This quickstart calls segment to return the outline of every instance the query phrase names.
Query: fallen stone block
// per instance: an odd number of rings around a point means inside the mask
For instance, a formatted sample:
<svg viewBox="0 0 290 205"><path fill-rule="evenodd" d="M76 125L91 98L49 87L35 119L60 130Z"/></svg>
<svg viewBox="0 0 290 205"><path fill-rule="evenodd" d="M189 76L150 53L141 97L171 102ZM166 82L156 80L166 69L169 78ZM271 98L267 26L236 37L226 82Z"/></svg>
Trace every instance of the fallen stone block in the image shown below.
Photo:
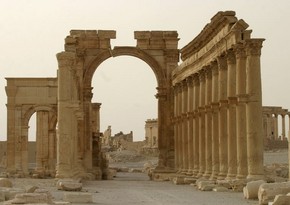
<svg viewBox="0 0 290 205"><path fill-rule="evenodd" d="M281 183L265 183L261 185L260 185L258 193L259 203L265 205L269 202L273 200L274 200L275 196L281 194L283 195L289 193L290 191L290 182L285 182Z"/></svg>
<svg viewBox="0 0 290 205"><path fill-rule="evenodd" d="M142 169L132 168L130 168L129 171L131 173L142 173Z"/></svg>
<svg viewBox="0 0 290 205"><path fill-rule="evenodd" d="M59 179L56 184L58 190L71 191L81 191L82 187L82 183L79 182L79 180L67 179Z"/></svg>
<svg viewBox="0 0 290 205"><path fill-rule="evenodd" d="M11 188L7 190L5 197L6 200L10 200L14 199L17 194L27 193L26 192L24 189L18 188Z"/></svg>
<svg viewBox="0 0 290 205"><path fill-rule="evenodd" d="M216 187L215 182L210 180L197 180L199 181L195 184L197 184L197 188L198 190L207 191L212 191L214 187L215 188Z"/></svg>
<svg viewBox="0 0 290 205"><path fill-rule="evenodd" d="M256 181L252 181L247 183L247 185L243 188L243 192L244 198L249 199L258 199L258 193L260 185L266 183L264 180L258 180Z"/></svg>
<svg viewBox="0 0 290 205"><path fill-rule="evenodd" d="M174 177L173 176L172 181L175 185L180 185L185 184L184 181L184 177L176 176L178 177Z"/></svg>
<svg viewBox="0 0 290 205"><path fill-rule="evenodd" d="M229 183L231 183L232 190L235 192L243 192L243 188L246 186L247 182L248 181L241 179L243 180L239 179L237 180L233 180Z"/></svg>
<svg viewBox="0 0 290 205"><path fill-rule="evenodd" d="M5 178L0 178L0 187L7 187L11 188L13 186L11 181L9 179Z"/></svg>
<svg viewBox="0 0 290 205"><path fill-rule="evenodd" d="M39 188L37 186L33 186L29 185L27 186L25 186L26 193L32 193L37 189Z"/></svg>
<svg viewBox="0 0 290 205"><path fill-rule="evenodd" d="M276 195L272 204L273 205L290 205L290 195Z"/></svg>
<svg viewBox="0 0 290 205"><path fill-rule="evenodd" d="M67 202L76 203L91 203L93 202L93 198L91 193L64 193L64 195L63 200Z"/></svg>
<svg viewBox="0 0 290 205"><path fill-rule="evenodd" d="M60 182L59 185L59 190L70 191L81 191L82 187L82 183L70 182Z"/></svg>
<svg viewBox="0 0 290 205"><path fill-rule="evenodd" d="M217 180L216 182L218 186L227 188L228 189L232 188L232 186L229 181L225 180Z"/></svg>
<svg viewBox="0 0 290 205"><path fill-rule="evenodd" d="M21 194L17 194L14 199L11 200L6 203L7 204L30 204L28 203L35 204L50 204L51 202L48 197L47 194L43 193L25 193Z"/></svg>
<svg viewBox="0 0 290 205"><path fill-rule="evenodd" d="M192 184L196 183L196 178L192 177L185 177L184 179L184 183L187 184Z"/></svg>
<svg viewBox="0 0 290 205"><path fill-rule="evenodd" d="M214 187L212 190L216 192L227 192L230 190L228 188L221 186L217 186L219 187Z"/></svg>

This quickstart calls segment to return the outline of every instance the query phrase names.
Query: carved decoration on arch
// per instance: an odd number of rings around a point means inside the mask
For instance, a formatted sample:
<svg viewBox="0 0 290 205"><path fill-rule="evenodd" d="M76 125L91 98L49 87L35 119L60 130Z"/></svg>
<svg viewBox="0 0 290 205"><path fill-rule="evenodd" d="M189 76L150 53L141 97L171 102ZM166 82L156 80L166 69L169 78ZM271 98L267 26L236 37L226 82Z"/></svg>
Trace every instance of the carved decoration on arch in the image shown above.
<svg viewBox="0 0 290 205"><path fill-rule="evenodd" d="M149 66L153 71L155 75L157 82L158 87L164 87L166 83L166 76L161 65L149 54L139 48L127 46L123 46L121 47L116 47L115 46L113 50L107 50L102 52L93 59L89 64L85 70L84 77L84 87L91 87L91 84L94 73L102 62L103 62L111 57L126 56L130 56L138 58L148 64Z"/></svg>

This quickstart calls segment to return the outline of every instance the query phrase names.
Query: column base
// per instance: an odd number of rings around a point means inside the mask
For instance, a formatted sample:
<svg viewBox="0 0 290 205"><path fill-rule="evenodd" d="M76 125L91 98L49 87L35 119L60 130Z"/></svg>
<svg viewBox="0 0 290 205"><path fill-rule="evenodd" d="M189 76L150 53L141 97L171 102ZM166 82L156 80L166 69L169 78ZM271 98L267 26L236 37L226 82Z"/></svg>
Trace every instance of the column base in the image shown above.
<svg viewBox="0 0 290 205"><path fill-rule="evenodd" d="M238 175L234 174L228 174L225 179L227 180L231 180L236 179L236 176Z"/></svg>
<svg viewBox="0 0 290 205"><path fill-rule="evenodd" d="M205 178L209 179L211 176L211 172L208 171L204 173L203 176Z"/></svg>
<svg viewBox="0 0 290 205"><path fill-rule="evenodd" d="M224 180L226 178L227 174L223 173L219 173L217 179L218 180Z"/></svg>
<svg viewBox="0 0 290 205"><path fill-rule="evenodd" d="M265 176L263 175L252 175L250 174L246 177L248 181L249 181L264 180L265 178Z"/></svg>

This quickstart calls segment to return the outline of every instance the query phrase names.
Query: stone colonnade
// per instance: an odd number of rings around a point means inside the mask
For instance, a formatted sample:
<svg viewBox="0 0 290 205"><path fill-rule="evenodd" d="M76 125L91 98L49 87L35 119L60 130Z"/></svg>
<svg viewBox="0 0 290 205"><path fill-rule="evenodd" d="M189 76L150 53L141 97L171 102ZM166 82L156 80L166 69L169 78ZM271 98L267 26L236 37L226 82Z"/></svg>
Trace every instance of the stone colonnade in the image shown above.
<svg viewBox="0 0 290 205"><path fill-rule="evenodd" d="M290 112L286 109L281 108L283 107L276 107L264 106L263 109L263 129L264 137L265 139L278 140L286 140L287 135L286 132L286 118L288 115L288 121L289 125L288 126L288 132L290 128L290 122L289 117L290 119ZM280 136L279 129L279 125L281 122L281 134ZM280 116L282 120L280 123L278 117Z"/></svg>
<svg viewBox="0 0 290 205"><path fill-rule="evenodd" d="M225 12L217 14L199 36L181 50L181 54L184 61L175 72L173 81L174 99L174 116L173 120L176 145L175 160L175 166L177 173L196 177L203 177L211 179L230 179L259 178L263 177L263 154L262 121L261 79L260 68L260 58L263 39L250 39L249 32L244 29L248 26L241 20L236 22L233 13ZM213 37L201 47L196 43L202 35L214 35L206 30L206 29L229 31L224 37ZM219 41L214 47L211 43L212 38ZM224 21L223 27L216 27L219 21ZM236 34L239 29L239 35Z"/></svg>

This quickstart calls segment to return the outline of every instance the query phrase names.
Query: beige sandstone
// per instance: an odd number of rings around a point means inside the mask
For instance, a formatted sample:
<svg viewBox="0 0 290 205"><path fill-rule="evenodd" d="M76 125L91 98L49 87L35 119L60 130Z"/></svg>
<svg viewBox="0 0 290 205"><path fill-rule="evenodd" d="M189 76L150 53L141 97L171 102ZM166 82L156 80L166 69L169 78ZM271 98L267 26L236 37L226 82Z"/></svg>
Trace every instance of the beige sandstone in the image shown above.
<svg viewBox="0 0 290 205"><path fill-rule="evenodd" d="M274 199L276 195L282 194L286 194L290 192L290 182L286 182L282 183L267 183L263 184L259 187L258 196L260 205L261 204L266 204Z"/></svg>
<svg viewBox="0 0 290 205"><path fill-rule="evenodd" d="M260 185L265 184L263 183L267 183L263 180L257 180L259 181L254 181L248 182L246 186L243 189L244 198L249 199L258 199L258 193Z"/></svg>
<svg viewBox="0 0 290 205"><path fill-rule="evenodd" d="M63 200L68 202L75 203L92 203L93 201L92 194L90 193L64 193Z"/></svg>

